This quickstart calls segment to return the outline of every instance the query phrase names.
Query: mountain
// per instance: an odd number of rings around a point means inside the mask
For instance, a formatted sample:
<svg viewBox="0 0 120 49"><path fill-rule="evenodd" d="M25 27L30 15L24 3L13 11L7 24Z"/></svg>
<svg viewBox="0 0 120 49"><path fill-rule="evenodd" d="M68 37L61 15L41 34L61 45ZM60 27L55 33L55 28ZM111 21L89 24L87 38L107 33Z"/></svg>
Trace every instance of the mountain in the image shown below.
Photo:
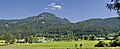
<svg viewBox="0 0 120 49"><path fill-rule="evenodd" d="M65 19L62 19L53 14L45 12L37 16L35 16L29 17L25 19L20 20L23 21L27 21L25 22L30 21L50 21L54 23L55 22L62 23L60 22L66 23L70 23L70 21L64 18Z"/></svg>
<svg viewBox="0 0 120 49"><path fill-rule="evenodd" d="M24 19L8 20L0 20L0 35L2 35L2 36L7 33L8 35L9 33L17 36L20 35L22 39L23 38L27 36L33 35L37 35L42 36L53 38L64 37L68 36L69 37L70 35L70 38L74 37L78 37L82 35L83 34L104 34L118 32L120 29L120 19L116 17L112 18L101 19L99 18L95 18L83 21L75 23L71 23L70 21L65 18L61 19L63 18L60 18L53 14L45 12L42 13L36 16L29 17Z"/></svg>
<svg viewBox="0 0 120 49"><path fill-rule="evenodd" d="M120 29L120 19L117 17L113 17L115 18L108 18L104 19L96 18L87 20L80 22L76 23L77 25L78 32L82 32L91 33L109 33L118 32Z"/></svg>
<svg viewBox="0 0 120 49"><path fill-rule="evenodd" d="M43 33L47 30L51 29L51 28L63 26L72 23L70 21L65 18L64 19L60 18L53 14L44 12L44 13L41 14L37 16L34 16L23 19L13 20L0 20L0 33L13 33L17 34L15 33L26 34L30 34Z"/></svg>

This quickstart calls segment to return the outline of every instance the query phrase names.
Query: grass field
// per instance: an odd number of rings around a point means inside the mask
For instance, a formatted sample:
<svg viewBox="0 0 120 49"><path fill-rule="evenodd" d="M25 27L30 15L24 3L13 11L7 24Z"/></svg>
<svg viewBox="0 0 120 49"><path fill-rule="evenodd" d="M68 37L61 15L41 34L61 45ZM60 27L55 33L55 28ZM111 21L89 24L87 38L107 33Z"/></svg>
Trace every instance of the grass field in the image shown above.
<svg viewBox="0 0 120 49"><path fill-rule="evenodd" d="M4 43L1 43L0 46L1 44L0 49L64 49L68 48L71 49L69 48L74 49L75 48L75 44L77 44L79 49L79 45L82 44L83 44L83 47L81 48L86 49L120 49L120 48L107 48L109 47L105 48L95 48L94 45L100 41L80 41L68 42L64 42L60 41L62 42L55 42L47 43L43 43L29 44L13 44L5 46ZM105 41L108 42L110 41Z"/></svg>
<svg viewBox="0 0 120 49"><path fill-rule="evenodd" d="M83 47L94 47L95 44L99 42L97 41L80 41L68 42L64 42L60 41L62 42L54 42L46 43L42 43L30 44L13 44L8 46L29 46L42 47L74 47L76 43L79 47L80 44L83 44Z"/></svg>

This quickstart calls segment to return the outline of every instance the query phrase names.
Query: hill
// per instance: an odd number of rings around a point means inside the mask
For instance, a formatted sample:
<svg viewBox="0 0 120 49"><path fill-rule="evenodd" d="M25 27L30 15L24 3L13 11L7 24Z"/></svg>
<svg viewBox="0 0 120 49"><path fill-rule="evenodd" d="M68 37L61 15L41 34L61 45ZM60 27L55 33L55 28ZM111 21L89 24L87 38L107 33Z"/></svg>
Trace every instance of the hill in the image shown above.
<svg viewBox="0 0 120 49"><path fill-rule="evenodd" d="M118 32L120 29L120 19L116 17L112 18L101 19L99 18L95 18L83 21L75 23L71 23L70 21L65 18L63 18L63 19L56 16L56 15L49 13L46 12L42 13L36 16L29 17L24 19L8 20L0 20L0 35L3 36L5 35L3 34L11 34L16 36L20 36L20 38L24 38L24 37L33 35L33 36L35 35L47 37L52 38L66 37L72 39L70 38L78 37L84 34L104 34Z"/></svg>
<svg viewBox="0 0 120 49"><path fill-rule="evenodd" d="M59 33L60 35L61 32L59 30L66 30L62 28L65 28L60 26L64 26L72 24L70 22L70 21L65 18L64 19L60 18L55 15L50 13L45 13L45 12L37 16L35 16L29 17L25 19L11 20L0 20L0 33L1 35L5 33L11 33L17 35L15 34L20 34L22 38L23 37L26 36L30 35L28 36L33 35L38 34L38 33L42 35L51 34L53 33L58 34L58 33L54 33L56 32L59 31Z"/></svg>
<svg viewBox="0 0 120 49"><path fill-rule="evenodd" d="M76 23L78 31L79 32L93 33L109 33L118 32L120 29L120 19L117 17L113 17L115 18L108 18L104 19L96 18L91 19L80 22Z"/></svg>

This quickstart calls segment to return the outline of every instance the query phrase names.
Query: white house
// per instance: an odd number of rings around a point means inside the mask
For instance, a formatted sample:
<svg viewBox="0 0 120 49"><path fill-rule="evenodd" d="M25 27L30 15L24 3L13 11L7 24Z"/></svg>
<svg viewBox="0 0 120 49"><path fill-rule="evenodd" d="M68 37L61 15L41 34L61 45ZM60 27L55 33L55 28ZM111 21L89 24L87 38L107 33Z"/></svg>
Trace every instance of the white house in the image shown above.
<svg viewBox="0 0 120 49"><path fill-rule="evenodd" d="M115 38L113 37L108 37L109 40L113 40Z"/></svg>
<svg viewBox="0 0 120 49"><path fill-rule="evenodd" d="M98 37L95 39L100 40L105 40L105 37Z"/></svg>
<svg viewBox="0 0 120 49"><path fill-rule="evenodd" d="M25 39L18 39L17 38L16 43L25 43Z"/></svg>
<svg viewBox="0 0 120 49"><path fill-rule="evenodd" d="M44 43L46 43L47 42L45 37L38 37L37 40L37 42Z"/></svg>

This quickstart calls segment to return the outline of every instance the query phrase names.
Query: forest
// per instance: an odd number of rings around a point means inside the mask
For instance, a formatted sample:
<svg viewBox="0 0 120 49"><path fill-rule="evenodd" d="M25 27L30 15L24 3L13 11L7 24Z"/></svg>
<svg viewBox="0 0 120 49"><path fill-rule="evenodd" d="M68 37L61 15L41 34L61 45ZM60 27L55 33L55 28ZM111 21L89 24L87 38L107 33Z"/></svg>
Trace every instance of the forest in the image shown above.
<svg viewBox="0 0 120 49"><path fill-rule="evenodd" d="M119 32L120 28L120 19L117 17L103 19L99 18L95 18L79 22L75 23L70 22L70 21L65 18L60 18L55 15L50 13L45 12L37 16L35 16L29 17L25 19L11 20L0 20L0 40L4 40L25 39L27 40L29 37L29 39L33 37L44 37L50 39L54 39L54 41L68 41L77 40L75 41L80 40L95 40L95 39L104 37L104 38L108 39L108 37L113 37Z"/></svg>

